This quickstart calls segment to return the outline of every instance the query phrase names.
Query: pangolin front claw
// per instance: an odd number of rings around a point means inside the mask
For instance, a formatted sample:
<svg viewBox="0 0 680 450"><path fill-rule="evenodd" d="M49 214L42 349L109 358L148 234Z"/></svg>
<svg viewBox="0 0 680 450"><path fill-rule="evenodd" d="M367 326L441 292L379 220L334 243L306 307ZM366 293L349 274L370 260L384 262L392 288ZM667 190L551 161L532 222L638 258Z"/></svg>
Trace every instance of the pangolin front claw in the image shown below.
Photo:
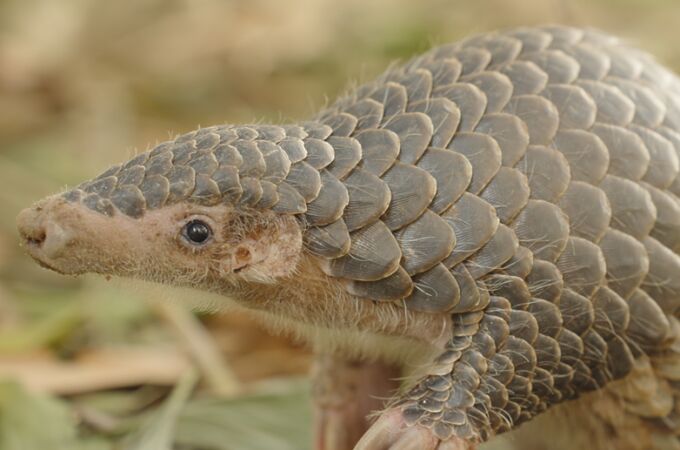
<svg viewBox="0 0 680 450"><path fill-rule="evenodd" d="M371 426L354 448L354 450L475 450L477 445L453 436L443 442L435 436L432 430L421 425L408 425L405 419L402 406L389 409L382 413L378 420Z"/></svg>

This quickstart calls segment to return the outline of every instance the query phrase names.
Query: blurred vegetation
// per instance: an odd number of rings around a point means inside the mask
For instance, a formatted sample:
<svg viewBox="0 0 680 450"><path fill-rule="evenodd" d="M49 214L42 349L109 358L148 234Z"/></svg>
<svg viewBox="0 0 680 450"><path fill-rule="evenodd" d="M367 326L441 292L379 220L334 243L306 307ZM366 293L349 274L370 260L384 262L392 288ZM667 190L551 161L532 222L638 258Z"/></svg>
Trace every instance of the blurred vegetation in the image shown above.
<svg viewBox="0 0 680 450"><path fill-rule="evenodd" d="M99 173L102 169L176 133L215 123L265 121L283 122L306 118L353 81L370 79L394 59L405 58L432 45L493 28L548 22L595 26L628 38L676 69L680 67L680 3L673 0L479 0L474 2L386 0L128 0L112 2L89 0L0 0L0 257L0 450L78 449L309 449L311 426L308 386L304 379L310 360L307 350L283 338L270 337L241 313L195 315L181 305L201 295L90 277L68 278L43 270L29 260L20 250L13 223L17 212L39 198Z"/></svg>

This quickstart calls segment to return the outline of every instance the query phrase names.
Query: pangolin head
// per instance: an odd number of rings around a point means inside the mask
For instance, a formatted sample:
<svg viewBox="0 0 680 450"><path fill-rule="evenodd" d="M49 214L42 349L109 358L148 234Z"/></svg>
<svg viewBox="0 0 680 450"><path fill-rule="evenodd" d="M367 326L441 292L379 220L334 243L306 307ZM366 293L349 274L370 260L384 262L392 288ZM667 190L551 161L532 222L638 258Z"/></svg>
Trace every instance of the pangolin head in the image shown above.
<svg viewBox="0 0 680 450"><path fill-rule="evenodd" d="M138 278L170 284L207 288L225 282L253 281L271 283L294 272L302 250L302 229L295 215L304 212L306 204L296 190L284 182L296 153L304 150L299 138L287 136L283 127L239 127L222 126L202 129L161 144L121 165L113 166L97 177L63 193L46 198L21 212L17 219L18 228L28 253L42 266L66 274L96 273Z"/></svg>

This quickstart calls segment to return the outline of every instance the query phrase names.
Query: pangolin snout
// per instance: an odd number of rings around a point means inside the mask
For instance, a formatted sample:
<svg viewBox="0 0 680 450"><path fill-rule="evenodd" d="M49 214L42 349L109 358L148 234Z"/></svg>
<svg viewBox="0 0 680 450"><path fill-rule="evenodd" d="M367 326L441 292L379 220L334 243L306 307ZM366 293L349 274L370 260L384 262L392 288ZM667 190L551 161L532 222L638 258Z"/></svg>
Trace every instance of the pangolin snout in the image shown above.
<svg viewBox="0 0 680 450"><path fill-rule="evenodd" d="M27 245L40 247L46 238L46 233L43 218L42 207L36 204L35 206L22 210L17 217L17 225L19 233L22 239Z"/></svg>
<svg viewBox="0 0 680 450"><path fill-rule="evenodd" d="M29 254L35 259L44 264L51 266L50 261L61 256L64 252L74 241L75 233L59 220L58 206L64 203L58 199L48 198L20 212L17 218L18 231Z"/></svg>

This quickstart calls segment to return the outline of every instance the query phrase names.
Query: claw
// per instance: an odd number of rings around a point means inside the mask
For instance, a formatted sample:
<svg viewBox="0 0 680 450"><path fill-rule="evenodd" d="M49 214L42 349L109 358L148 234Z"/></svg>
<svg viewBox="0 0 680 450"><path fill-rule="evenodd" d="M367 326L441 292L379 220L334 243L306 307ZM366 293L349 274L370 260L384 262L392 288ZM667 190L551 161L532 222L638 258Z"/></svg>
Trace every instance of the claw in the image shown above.
<svg viewBox="0 0 680 450"><path fill-rule="evenodd" d="M388 450L392 444L396 442L396 439L404 433L406 425L399 410L394 409L382 414L378 420L373 424L360 440L354 448L354 450Z"/></svg>
<svg viewBox="0 0 680 450"><path fill-rule="evenodd" d="M407 426L400 408L394 408L383 413L380 417L368 430L354 448L354 450L474 450L476 446L457 437L453 437L443 442L436 438L430 429L417 425Z"/></svg>

